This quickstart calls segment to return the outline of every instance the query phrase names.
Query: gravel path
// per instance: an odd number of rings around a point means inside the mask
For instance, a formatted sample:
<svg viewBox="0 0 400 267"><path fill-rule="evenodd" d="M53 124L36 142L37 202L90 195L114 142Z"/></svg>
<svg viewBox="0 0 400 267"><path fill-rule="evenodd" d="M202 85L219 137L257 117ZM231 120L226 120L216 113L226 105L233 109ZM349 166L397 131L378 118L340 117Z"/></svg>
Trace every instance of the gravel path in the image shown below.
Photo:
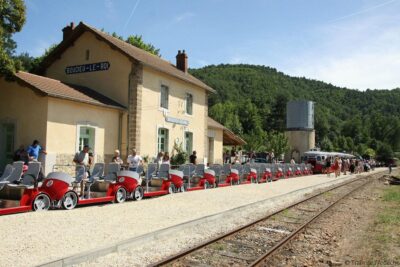
<svg viewBox="0 0 400 267"><path fill-rule="evenodd" d="M209 215L222 212L237 207L291 192L302 188L324 183L336 179L332 177L328 178L323 174L292 179L282 180L273 183L244 185L183 193L145 200L138 202L128 202L121 204L112 204L79 208L69 211L60 210L38 213L26 213L0 217L1 241L0 246L1 266L33 266L89 250L110 245L123 240ZM234 226L226 222L221 222L220 226L216 226L217 232ZM191 232L193 241L204 238L204 234L195 234ZM118 263L113 259L110 263L100 262L104 266L114 266ZM151 247L153 257L158 254L159 248ZM171 247L178 248L186 244L177 245L172 244ZM250 213L242 218L247 220L251 217ZM119 261L121 265L126 265L129 261ZM348 179L352 176L342 176L341 179ZM152 256L146 255L147 260Z"/></svg>

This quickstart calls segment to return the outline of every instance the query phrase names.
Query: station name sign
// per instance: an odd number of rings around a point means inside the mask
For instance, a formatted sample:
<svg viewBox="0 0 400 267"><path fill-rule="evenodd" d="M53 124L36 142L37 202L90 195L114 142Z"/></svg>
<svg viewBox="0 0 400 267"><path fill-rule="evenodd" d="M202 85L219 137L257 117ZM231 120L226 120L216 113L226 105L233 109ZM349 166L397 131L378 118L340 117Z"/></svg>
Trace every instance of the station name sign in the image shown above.
<svg viewBox="0 0 400 267"><path fill-rule="evenodd" d="M181 119L170 117L165 117L166 122L168 122L181 125L187 126L189 125L189 121Z"/></svg>
<svg viewBox="0 0 400 267"><path fill-rule="evenodd" d="M65 72L67 75L72 74L84 73L89 72L101 71L105 71L109 69L110 65L110 63L108 62L100 62L96 63L86 64L82 65L68 66L65 68Z"/></svg>

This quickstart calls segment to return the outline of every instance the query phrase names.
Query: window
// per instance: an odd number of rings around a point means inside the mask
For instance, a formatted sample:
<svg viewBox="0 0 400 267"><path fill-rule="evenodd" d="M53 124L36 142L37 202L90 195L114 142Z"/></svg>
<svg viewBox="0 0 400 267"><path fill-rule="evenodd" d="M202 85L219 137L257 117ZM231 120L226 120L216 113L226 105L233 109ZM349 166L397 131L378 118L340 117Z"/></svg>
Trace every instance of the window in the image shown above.
<svg viewBox="0 0 400 267"><path fill-rule="evenodd" d="M186 114L192 115L193 113L193 95L189 93L187 93L186 96Z"/></svg>
<svg viewBox="0 0 400 267"><path fill-rule="evenodd" d="M185 132L185 148L186 152L190 155L192 153L193 147L193 133L191 132Z"/></svg>
<svg viewBox="0 0 400 267"><path fill-rule="evenodd" d="M88 61L90 57L90 52L87 48L86 53L86 60Z"/></svg>
<svg viewBox="0 0 400 267"><path fill-rule="evenodd" d="M93 149L94 149L95 139L95 128L91 127L83 126L81 126L79 132L79 136L78 151L81 151L85 145L87 145Z"/></svg>
<svg viewBox="0 0 400 267"><path fill-rule="evenodd" d="M169 130L165 128L159 128L158 131L158 152L163 151L163 152L167 151L168 153L168 146Z"/></svg>
<svg viewBox="0 0 400 267"><path fill-rule="evenodd" d="M169 90L168 86L162 85L161 86L161 94L160 107L166 109L168 109L168 104Z"/></svg>

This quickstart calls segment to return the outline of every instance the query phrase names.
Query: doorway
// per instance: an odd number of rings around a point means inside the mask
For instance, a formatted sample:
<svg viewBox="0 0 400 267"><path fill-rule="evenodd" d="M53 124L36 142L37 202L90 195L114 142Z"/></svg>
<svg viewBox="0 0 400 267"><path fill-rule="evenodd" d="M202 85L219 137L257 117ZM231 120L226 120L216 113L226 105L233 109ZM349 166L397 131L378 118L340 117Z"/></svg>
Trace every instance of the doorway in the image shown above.
<svg viewBox="0 0 400 267"><path fill-rule="evenodd" d="M0 170L4 169L5 165L12 162L15 144L15 125L12 123L0 123Z"/></svg>

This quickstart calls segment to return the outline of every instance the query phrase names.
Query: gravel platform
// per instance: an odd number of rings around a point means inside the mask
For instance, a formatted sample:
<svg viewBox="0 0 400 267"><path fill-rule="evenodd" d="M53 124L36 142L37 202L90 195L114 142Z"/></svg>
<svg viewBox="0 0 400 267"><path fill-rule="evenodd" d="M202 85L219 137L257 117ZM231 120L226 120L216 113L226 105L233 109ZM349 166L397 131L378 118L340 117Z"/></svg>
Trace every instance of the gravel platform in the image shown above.
<svg viewBox="0 0 400 267"><path fill-rule="evenodd" d="M253 184L182 193L144 200L137 202L131 201L120 204L108 204L78 208L70 211L60 210L54 210L46 212L33 212L4 216L0 217L1 240L0 245L1 266L35 266L90 250L111 245L124 240L196 219L230 210L245 205L286 194L307 187L321 185L330 181L340 182L355 177L349 175L336 178L323 175L314 175L296 178L286 179L266 184ZM191 244L201 241L210 236L226 231L259 215L260 210L249 210L245 213L241 212L239 217L222 220L211 225L198 227L196 232L192 229L187 229L163 242L158 241L154 244L146 244L142 246L116 253L82 264L82 265L121 266L142 265L156 260L163 255L175 252ZM293 198L282 198L280 204L285 205L293 201Z"/></svg>

